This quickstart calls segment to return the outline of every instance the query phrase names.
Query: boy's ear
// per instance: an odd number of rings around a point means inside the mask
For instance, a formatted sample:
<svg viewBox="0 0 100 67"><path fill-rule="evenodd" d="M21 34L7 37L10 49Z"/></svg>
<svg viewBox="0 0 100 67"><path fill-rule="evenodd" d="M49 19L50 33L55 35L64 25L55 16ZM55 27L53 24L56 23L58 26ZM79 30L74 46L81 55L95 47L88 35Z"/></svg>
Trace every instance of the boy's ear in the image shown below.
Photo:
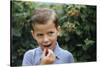
<svg viewBox="0 0 100 67"><path fill-rule="evenodd" d="M57 29L58 30L58 34L57 34L59 37L61 29L59 25Z"/></svg>
<svg viewBox="0 0 100 67"><path fill-rule="evenodd" d="M32 37L34 38L34 32L31 30Z"/></svg>

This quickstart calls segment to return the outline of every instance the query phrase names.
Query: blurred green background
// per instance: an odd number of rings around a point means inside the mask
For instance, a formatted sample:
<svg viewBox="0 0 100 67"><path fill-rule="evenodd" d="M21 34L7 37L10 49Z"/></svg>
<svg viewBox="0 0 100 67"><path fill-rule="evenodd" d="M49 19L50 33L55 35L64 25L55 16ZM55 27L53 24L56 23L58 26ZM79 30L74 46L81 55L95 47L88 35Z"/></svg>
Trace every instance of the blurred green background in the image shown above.
<svg viewBox="0 0 100 67"><path fill-rule="evenodd" d="M36 8L43 8L45 7L53 9L56 11L59 18L59 23L61 27L61 32L59 37L58 40L59 43L62 48L67 50L71 52L73 55L76 63L77 62L87 62L96 61L96 6L94 5L90 5L68 4L49 3L35 2L29 1L23 2L25 1L12 1L10 2L11 10L11 64L9 65L14 66L20 66L22 63L24 53L28 50L37 47L37 43L35 41L32 37L30 31L30 29L28 21L29 20L31 16L31 12Z"/></svg>

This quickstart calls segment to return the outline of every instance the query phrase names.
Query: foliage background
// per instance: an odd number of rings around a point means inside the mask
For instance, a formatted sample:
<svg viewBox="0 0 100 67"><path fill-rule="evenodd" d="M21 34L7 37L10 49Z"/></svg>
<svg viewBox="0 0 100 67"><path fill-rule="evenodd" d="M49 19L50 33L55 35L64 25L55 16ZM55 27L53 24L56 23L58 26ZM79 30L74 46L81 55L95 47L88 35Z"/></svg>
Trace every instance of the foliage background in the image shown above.
<svg viewBox="0 0 100 67"><path fill-rule="evenodd" d="M61 32L59 37L58 40L59 43L62 48L67 50L71 52L73 55L76 63L77 62L87 62L96 61L96 6L94 5L85 5L73 4L69 4L47 3L27 1L26 2L18 1L11 1L11 66L20 66L22 63L24 53L28 50L37 47L37 43L36 42L32 37L30 31L30 29L28 21L29 20L31 16L31 12L36 8L42 8L44 7L53 9L57 12L59 19L59 23L61 27Z"/></svg>

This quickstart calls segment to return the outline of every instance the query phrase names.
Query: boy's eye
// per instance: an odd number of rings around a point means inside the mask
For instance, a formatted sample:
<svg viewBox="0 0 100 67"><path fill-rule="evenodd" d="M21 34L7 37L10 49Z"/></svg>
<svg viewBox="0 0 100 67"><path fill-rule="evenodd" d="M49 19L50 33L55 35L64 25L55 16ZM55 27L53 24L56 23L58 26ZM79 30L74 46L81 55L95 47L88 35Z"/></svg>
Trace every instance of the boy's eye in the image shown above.
<svg viewBox="0 0 100 67"><path fill-rule="evenodd" d="M50 32L47 34L52 35L54 34L54 32Z"/></svg>

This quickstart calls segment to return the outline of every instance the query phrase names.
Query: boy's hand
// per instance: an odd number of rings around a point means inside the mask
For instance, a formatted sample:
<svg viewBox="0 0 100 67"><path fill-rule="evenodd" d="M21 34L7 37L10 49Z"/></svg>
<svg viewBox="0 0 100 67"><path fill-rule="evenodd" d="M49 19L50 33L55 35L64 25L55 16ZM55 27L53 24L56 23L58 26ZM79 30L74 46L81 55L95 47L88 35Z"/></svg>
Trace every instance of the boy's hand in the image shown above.
<svg viewBox="0 0 100 67"><path fill-rule="evenodd" d="M55 55L51 49L49 49L45 48L42 55L41 59L41 63L39 64L52 64L55 60Z"/></svg>

